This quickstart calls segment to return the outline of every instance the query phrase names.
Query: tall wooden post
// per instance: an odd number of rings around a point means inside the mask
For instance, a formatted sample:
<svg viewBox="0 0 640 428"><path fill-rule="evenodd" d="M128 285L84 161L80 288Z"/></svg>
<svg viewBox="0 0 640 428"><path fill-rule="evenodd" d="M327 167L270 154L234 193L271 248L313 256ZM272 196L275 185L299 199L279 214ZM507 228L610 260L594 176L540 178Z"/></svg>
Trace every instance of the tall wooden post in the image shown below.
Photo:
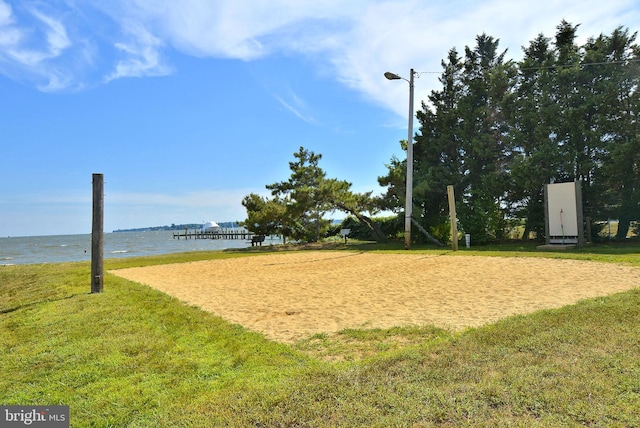
<svg viewBox="0 0 640 428"><path fill-rule="evenodd" d="M457 220L455 204L454 189L452 185L448 185L447 188L449 207L450 213L451 229L452 243L452 247L453 251L458 251L458 241Z"/></svg>
<svg viewBox="0 0 640 428"><path fill-rule="evenodd" d="M103 291L103 287L104 281L103 277L104 239L103 225L104 207L104 179L103 174L94 173L93 176L93 205L92 228L92 254L91 259L92 263L91 270L91 293L99 293Z"/></svg>

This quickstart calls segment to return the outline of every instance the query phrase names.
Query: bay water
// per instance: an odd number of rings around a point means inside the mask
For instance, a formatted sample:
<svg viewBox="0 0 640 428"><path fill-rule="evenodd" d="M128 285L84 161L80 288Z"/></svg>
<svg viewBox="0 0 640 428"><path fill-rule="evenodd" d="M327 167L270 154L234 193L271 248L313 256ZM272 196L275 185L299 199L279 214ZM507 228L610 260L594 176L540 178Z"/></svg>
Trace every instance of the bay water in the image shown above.
<svg viewBox="0 0 640 428"><path fill-rule="evenodd" d="M241 239L230 240L218 239L174 239L172 235L178 231L163 230L159 231L127 232L104 233L104 259L177 253L195 251L203 251L222 250L232 248L244 248L252 245L249 241ZM79 235L62 235L19 237L0 237L0 265L53 263L91 260L91 234L81 234ZM263 245L280 243L280 239L267 237Z"/></svg>

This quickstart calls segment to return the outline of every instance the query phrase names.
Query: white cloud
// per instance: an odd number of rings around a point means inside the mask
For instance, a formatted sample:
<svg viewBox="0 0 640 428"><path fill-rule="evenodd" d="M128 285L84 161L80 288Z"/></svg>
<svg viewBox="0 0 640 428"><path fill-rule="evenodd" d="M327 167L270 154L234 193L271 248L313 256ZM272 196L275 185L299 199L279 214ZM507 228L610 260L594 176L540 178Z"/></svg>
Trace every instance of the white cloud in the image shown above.
<svg viewBox="0 0 640 428"><path fill-rule="evenodd" d="M0 25L6 25L6 24L11 22L12 21L11 14L12 16L12 11L10 5L6 4L4 1L0 1Z"/></svg>
<svg viewBox="0 0 640 428"><path fill-rule="evenodd" d="M64 26L60 21L46 15L34 9L31 13L47 26L46 37L48 45L48 52L51 57L55 57L61 54L61 52L70 46L71 44Z"/></svg>
<svg viewBox="0 0 640 428"><path fill-rule="evenodd" d="M436 86L441 60L453 46L463 53L465 45L473 46L476 36L484 32L501 40L501 46L509 49L508 58L520 58L521 48L541 32L550 37L554 35L556 27L563 18L574 24L581 23L580 33L584 38L613 30L617 25L638 22L639 12L633 0L614 0L604 3L598 0L558 0L553 2L498 0L475 2L461 0L429 2L418 0L384 1L340 1L302 2L295 0L220 1L194 0L180 1L136 0L128 10L129 16L135 16L158 36L179 50L192 55L252 60L278 51L311 56L323 67L330 67L328 74L334 75L344 84L371 100L397 112L399 116L406 115L407 87L396 82L386 82L381 74L388 70L407 76L410 68L420 71L437 72L433 75L425 74L416 83L416 108L430 89ZM279 97L281 104L302 118L294 104Z"/></svg>
<svg viewBox="0 0 640 428"><path fill-rule="evenodd" d="M66 34L64 27L61 22L45 15L34 9L31 13L45 25L44 31L47 44L42 45L39 49L28 48L26 38L29 31L20 29L11 25L11 20L0 39L4 41L6 55L13 59L22 65L30 67L40 67L45 60L57 57L71 44Z"/></svg>
<svg viewBox="0 0 640 428"><path fill-rule="evenodd" d="M160 50L163 45L162 41L153 35L143 27L133 24L127 24L124 31L131 36L127 42L119 42L114 45L125 56L115 64L115 70L106 77L107 82L118 78L129 77L158 76L171 74L171 67L167 65L163 62Z"/></svg>
<svg viewBox="0 0 640 428"><path fill-rule="evenodd" d="M0 0L0 46L5 48L18 44L21 37L21 34L17 29L13 27L14 20L11 6Z"/></svg>
<svg viewBox="0 0 640 428"><path fill-rule="evenodd" d="M370 3L364 0L353 0L347 3L337 0L328 0L316 2L302 2L295 0L260 0L252 1L220 0L213 2L206 0L161 1L153 0L135 0L128 11L133 15L143 16L146 23L151 26L177 48L192 55L222 57L250 60L272 53L275 49L289 48L296 43L296 38L306 27L301 24L306 24L309 20L333 22L346 18L350 19Z"/></svg>
<svg viewBox="0 0 640 428"><path fill-rule="evenodd" d="M39 88L44 91L57 90L67 86L72 78L51 63L62 56L73 45L61 20L46 14L35 8L27 7L27 11L35 20L33 26L21 25L17 20L10 5L0 0L0 73L19 79L36 80Z"/></svg>
<svg viewBox="0 0 640 428"><path fill-rule="evenodd" d="M316 124L316 121L308 114L302 113L307 109L306 105L304 101L294 94L290 94L290 102L286 101L282 96L275 95L276 100L284 107L293 114L301 120L309 124Z"/></svg>
<svg viewBox="0 0 640 428"><path fill-rule="evenodd" d="M107 19L123 31L118 35L93 34L90 20L87 26L89 37L106 39L118 51L106 80L135 76L163 75L171 72L168 56L169 46L187 55L236 59L248 61L277 53L309 56L326 76L336 76L340 82L372 101L396 111L400 117L406 115L407 87L396 82L385 81L381 74L388 70L407 76L410 68L437 73L433 75L424 74L416 82L416 105L436 85L441 60L453 46L462 53L465 45L473 45L476 36L484 32L499 39L503 48L509 48L508 58L519 58L522 47L541 32L551 38L562 19L581 26L579 43L588 37L611 31L619 25L631 25L640 21L640 11L636 0L557 0L553 2L498 0L475 1L463 0L436 1L410 0L329 0L310 2L295 0L184 0L112 0L108 2L93 0L74 7L93 6L100 13L88 15L95 19ZM30 29L18 26L9 5L0 0L0 44L15 63L40 65L72 48L88 45L71 38L61 20L32 7L32 13L41 24L46 36L46 44L37 48L29 47L25 41ZM42 68L31 72L48 78L50 88L72 84L78 77L51 73L61 67ZM295 103L280 102L295 113ZM78 18L81 14L70 14L66 19ZM8 61L6 52L0 61Z"/></svg>
<svg viewBox="0 0 640 428"><path fill-rule="evenodd" d="M499 39L502 49L509 49L507 58L520 59L521 48L541 32L550 37L554 36L557 26L563 18L574 24L580 23L579 32L582 41L601 32L609 32L622 23L617 21L633 3L629 0L615 0L604 3L594 0L560 0L548 3L533 1L492 0L480 2L442 2L428 7L419 1L377 4L367 10L348 33L345 43L337 44L344 47L333 51L331 58L342 81L371 99L394 110L399 116L406 117L407 111L408 90L406 84L385 81L382 77L382 72L389 70L408 78L410 67L419 72L436 72L432 74L424 73L416 81L416 109L431 89L438 87L437 78L441 69L440 62L454 46L463 55L465 46L473 46L477 35L484 33ZM626 26L638 22L639 12L636 7L634 12L636 19L627 20Z"/></svg>

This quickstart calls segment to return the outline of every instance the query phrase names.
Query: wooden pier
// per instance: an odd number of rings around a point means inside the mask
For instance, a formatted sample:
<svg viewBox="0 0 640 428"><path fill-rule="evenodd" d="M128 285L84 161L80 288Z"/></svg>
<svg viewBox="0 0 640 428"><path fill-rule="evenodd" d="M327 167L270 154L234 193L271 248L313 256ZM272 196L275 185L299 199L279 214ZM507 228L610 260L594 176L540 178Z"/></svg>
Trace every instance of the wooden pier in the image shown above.
<svg viewBox="0 0 640 428"><path fill-rule="evenodd" d="M244 240L251 240L255 233L250 232L245 229L235 228L230 228L228 229L222 229L214 231L192 230L185 229L183 232L173 232L173 239L214 239L235 240L239 239Z"/></svg>

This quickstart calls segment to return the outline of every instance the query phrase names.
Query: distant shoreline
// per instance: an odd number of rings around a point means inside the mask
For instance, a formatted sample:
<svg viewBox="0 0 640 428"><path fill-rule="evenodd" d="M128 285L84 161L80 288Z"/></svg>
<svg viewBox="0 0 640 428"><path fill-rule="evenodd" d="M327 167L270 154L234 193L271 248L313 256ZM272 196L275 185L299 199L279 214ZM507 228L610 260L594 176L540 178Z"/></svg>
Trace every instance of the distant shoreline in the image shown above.
<svg viewBox="0 0 640 428"><path fill-rule="evenodd" d="M177 225L173 224L169 226L158 226L138 228L124 229L119 229L113 230L113 233L132 232L139 232L162 231L170 231L190 229L200 229L203 227L203 223L195 223L193 224L181 224ZM217 224L222 228L236 228L240 226L235 222L224 222Z"/></svg>

